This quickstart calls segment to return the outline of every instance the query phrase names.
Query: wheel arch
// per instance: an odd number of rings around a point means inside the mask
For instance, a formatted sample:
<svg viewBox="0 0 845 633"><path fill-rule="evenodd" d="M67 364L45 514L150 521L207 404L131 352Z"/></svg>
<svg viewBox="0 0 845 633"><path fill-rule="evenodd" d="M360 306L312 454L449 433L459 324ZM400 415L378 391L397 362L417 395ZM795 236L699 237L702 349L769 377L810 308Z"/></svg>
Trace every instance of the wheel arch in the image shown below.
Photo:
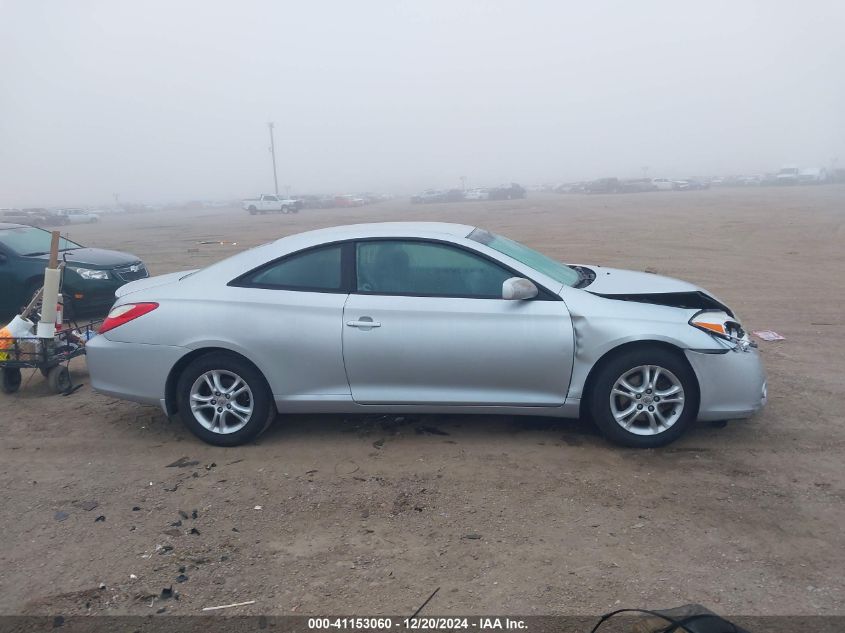
<svg viewBox="0 0 845 633"><path fill-rule="evenodd" d="M696 418L700 404L700 396L701 390L697 373L690 364L682 348L674 344L664 341L652 339L650 340L639 340L623 343L606 351L593 365L590 369L583 387L579 407L579 415L583 417L589 413L589 408L596 379L604 365L617 356L626 352L639 349L661 349L671 353L688 368L695 381L695 388L697 393L696 412Z"/></svg>
<svg viewBox="0 0 845 633"><path fill-rule="evenodd" d="M165 385L165 398L164 407L168 415L172 415L178 412L177 397L176 391L179 378L187 366L196 359L215 353L225 354L237 357L253 367L263 379L271 398L273 394L266 377L264 373L254 362L244 355L234 350L223 347L210 346L195 349L181 357L173 366L168 374Z"/></svg>

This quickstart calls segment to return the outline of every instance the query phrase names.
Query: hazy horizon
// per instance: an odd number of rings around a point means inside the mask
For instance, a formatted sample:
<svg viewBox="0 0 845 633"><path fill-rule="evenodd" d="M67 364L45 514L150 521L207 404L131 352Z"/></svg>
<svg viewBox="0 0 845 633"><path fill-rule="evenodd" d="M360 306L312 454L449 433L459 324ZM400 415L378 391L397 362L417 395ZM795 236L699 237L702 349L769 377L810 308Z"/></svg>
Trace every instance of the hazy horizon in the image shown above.
<svg viewBox="0 0 845 633"><path fill-rule="evenodd" d="M513 181L528 185L613 176L656 176L681 177L776 171L781 165L824 166L845 155L845 3L717 2L697 6L671 2L591 3L587 6L555 2L319 2L306 5L255 1L114 3L105 1L0 0L0 207L110 204L116 192L123 203L240 198L274 190L266 122L275 121L280 191L333 193L371 191L404 193L429 188L490 185Z"/></svg>

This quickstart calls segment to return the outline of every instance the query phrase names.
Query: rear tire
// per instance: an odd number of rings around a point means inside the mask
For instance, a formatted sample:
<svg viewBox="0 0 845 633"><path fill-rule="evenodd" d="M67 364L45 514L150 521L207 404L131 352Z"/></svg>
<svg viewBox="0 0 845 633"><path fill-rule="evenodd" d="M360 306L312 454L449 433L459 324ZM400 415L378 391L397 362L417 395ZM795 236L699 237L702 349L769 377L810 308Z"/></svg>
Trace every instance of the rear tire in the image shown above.
<svg viewBox="0 0 845 633"><path fill-rule="evenodd" d="M652 448L666 445L676 440L693 424L697 415L699 395L697 381L692 370L682 357L665 349L640 347L621 352L604 363L598 370L589 398L590 411L597 426L609 441L633 448Z"/></svg>
<svg viewBox="0 0 845 633"><path fill-rule="evenodd" d="M200 357L190 363L183 371L177 383L177 401L180 417L187 428L197 437L210 444L218 446L237 446L253 440L266 430L275 418L277 413L270 390L263 375L250 363L240 356L225 352L214 352Z"/></svg>
<svg viewBox="0 0 845 633"><path fill-rule="evenodd" d="M72 386L68 368L63 365L58 365L49 369L47 376L47 380L49 385L53 391L60 394L69 391Z"/></svg>
<svg viewBox="0 0 845 633"><path fill-rule="evenodd" d="M11 394L17 392L20 387L22 381L22 377L20 369L14 368L2 368L2 391L7 394Z"/></svg>

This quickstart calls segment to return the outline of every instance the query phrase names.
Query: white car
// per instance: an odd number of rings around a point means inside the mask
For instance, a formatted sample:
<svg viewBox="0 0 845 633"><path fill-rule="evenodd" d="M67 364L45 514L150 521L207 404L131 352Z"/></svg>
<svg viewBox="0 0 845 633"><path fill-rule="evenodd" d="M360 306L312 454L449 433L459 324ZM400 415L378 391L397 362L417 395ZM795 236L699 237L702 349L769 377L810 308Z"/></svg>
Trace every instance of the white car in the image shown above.
<svg viewBox="0 0 845 633"><path fill-rule="evenodd" d="M666 178L653 178L651 182L655 188L659 191L670 191L674 189L675 185L674 181Z"/></svg>
<svg viewBox="0 0 845 633"><path fill-rule="evenodd" d="M489 190L477 188L468 190L464 194L464 200L485 200L489 199Z"/></svg>
<svg viewBox="0 0 845 633"><path fill-rule="evenodd" d="M252 215L270 213L297 213L302 205L300 200L288 198L267 194L262 194L258 198L250 199L246 199L242 201L242 208L247 211Z"/></svg>
<svg viewBox="0 0 845 633"><path fill-rule="evenodd" d="M56 210L55 214L67 218L69 224L81 224L94 223L98 222L100 218L98 214L90 212L84 209L78 208L67 208Z"/></svg>

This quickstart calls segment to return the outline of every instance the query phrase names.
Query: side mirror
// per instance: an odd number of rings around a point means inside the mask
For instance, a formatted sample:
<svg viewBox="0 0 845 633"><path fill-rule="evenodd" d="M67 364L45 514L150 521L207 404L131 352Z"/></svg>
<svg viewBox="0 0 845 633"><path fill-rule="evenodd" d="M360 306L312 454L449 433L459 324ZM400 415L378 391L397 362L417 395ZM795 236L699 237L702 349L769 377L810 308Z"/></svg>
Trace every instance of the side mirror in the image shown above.
<svg viewBox="0 0 845 633"><path fill-rule="evenodd" d="M506 300L525 300L535 298L538 294L538 290L535 284L529 280L524 278L515 277L507 279L503 282L502 291L502 298Z"/></svg>

